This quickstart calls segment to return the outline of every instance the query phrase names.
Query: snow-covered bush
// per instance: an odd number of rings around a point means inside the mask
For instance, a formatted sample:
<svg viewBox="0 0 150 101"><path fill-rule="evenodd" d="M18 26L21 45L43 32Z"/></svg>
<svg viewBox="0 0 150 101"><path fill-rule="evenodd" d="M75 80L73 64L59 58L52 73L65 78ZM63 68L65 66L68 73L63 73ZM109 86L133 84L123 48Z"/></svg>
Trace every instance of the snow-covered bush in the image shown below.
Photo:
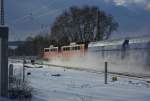
<svg viewBox="0 0 150 101"><path fill-rule="evenodd" d="M32 90L33 90L31 86L30 88L28 81L26 80L23 82L24 81L16 76L13 77L13 81L10 85L9 83L9 98L14 99L19 99L19 101L23 101L21 100L25 101L32 98Z"/></svg>

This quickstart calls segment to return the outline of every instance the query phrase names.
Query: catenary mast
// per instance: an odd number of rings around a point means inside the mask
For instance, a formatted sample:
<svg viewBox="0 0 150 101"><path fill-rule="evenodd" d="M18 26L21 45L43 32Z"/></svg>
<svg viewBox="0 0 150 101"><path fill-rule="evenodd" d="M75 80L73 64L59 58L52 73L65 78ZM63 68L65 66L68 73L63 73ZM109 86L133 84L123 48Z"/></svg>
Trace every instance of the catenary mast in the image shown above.
<svg viewBox="0 0 150 101"><path fill-rule="evenodd" d="M4 0L1 0L1 13L0 11L1 15L1 20L0 24L3 25L5 24L4 19Z"/></svg>
<svg viewBox="0 0 150 101"><path fill-rule="evenodd" d="M5 25L4 20L4 0L0 0L0 96L4 97L8 97L8 30L9 30L7 26L3 26Z"/></svg>

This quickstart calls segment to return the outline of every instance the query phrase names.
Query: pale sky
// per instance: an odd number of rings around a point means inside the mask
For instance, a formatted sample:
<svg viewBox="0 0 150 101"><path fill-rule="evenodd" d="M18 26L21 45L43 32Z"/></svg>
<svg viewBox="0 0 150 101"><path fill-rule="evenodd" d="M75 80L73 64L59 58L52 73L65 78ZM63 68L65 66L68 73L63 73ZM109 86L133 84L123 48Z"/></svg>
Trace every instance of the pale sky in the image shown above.
<svg viewBox="0 0 150 101"><path fill-rule="evenodd" d="M114 16L115 20L119 23L119 27L117 31L112 34L111 38L115 38L133 36L137 36L150 35L150 0L5 0L5 21L8 26L9 26L10 30L10 35L9 39L12 40L23 40L27 37L30 36L34 36L38 34L43 31L50 31L50 28L54 21L56 17L60 15L65 9L67 9L72 6L76 6L91 5L97 6L102 10L103 10L108 14L110 14Z"/></svg>

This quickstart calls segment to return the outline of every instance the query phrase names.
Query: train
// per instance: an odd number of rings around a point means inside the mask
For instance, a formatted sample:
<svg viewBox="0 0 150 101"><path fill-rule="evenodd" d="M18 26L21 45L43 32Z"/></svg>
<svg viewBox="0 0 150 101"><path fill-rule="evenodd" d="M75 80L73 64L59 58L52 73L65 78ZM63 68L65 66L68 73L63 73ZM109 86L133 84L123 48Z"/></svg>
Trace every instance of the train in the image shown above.
<svg viewBox="0 0 150 101"><path fill-rule="evenodd" d="M70 59L75 58L73 57L78 57L78 59L76 60L82 61L84 67L90 67L90 64L92 64L91 68L100 69L99 67L103 65L104 61L105 61L109 62L109 66L111 66L111 71L113 71L117 70L117 72L121 70L121 71L126 72L132 71L137 73L138 72L140 73L144 71L145 74L146 72L150 73L150 36L144 36L142 37L136 37L120 39L110 40L99 41L95 42L91 42L87 44L83 44L71 43L70 45L59 47L55 47L51 45L50 47L46 48L44 48L44 53L43 58L46 60L52 60L56 58L65 59L68 61ZM92 58L87 61L89 62L84 62L87 58ZM95 63L95 67L94 65Z"/></svg>
<svg viewBox="0 0 150 101"><path fill-rule="evenodd" d="M59 57L70 58L74 56L84 56L86 48L85 50L85 44L81 44L71 43L70 45L59 47L55 47L52 45L51 44L49 48L44 48L44 55L43 56L45 57L42 57L46 60L57 58Z"/></svg>

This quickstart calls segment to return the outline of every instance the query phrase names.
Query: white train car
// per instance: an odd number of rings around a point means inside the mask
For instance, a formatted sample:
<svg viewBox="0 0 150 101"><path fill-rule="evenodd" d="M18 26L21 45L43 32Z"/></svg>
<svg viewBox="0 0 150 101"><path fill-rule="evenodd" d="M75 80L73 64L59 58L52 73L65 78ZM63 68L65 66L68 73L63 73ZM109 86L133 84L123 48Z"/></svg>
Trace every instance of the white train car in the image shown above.
<svg viewBox="0 0 150 101"><path fill-rule="evenodd" d="M95 42L91 42L88 47L88 52L93 56L101 61L108 61L109 65L109 69L112 71L117 72L119 71L124 72L141 73L150 73L150 37L146 37L148 36L144 37L140 37L124 39L116 40L103 41Z"/></svg>

